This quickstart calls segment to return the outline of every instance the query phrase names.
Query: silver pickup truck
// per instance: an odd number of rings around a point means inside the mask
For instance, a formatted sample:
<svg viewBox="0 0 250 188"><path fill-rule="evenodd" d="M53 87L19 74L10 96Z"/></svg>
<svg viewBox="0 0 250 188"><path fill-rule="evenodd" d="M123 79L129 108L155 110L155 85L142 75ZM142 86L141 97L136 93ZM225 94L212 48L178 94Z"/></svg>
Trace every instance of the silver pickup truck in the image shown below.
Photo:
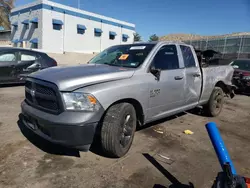
<svg viewBox="0 0 250 188"><path fill-rule="evenodd" d="M217 116L221 112L225 96L233 96L231 81L234 69L230 66L214 66L201 68L196 53L192 46L183 43L165 42L141 43L114 46L107 49L96 56L85 65L81 65L69 67L59 67L51 68L32 74L27 78L25 88L25 100L21 103L22 112L19 117L22 123L38 135L52 142L83 150L89 150L94 138L100 137L100 147L109 155L115 157L121 157L127 153L132 143L136 128L138 126L197 107L202 106L205 112L210 116Z"/></svg>

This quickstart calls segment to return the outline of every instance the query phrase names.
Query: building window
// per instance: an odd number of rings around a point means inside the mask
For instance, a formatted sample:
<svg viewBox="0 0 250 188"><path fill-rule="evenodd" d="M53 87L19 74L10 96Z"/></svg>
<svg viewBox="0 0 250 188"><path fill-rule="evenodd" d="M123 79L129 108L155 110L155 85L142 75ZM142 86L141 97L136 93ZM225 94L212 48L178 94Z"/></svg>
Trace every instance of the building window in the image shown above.
<svg viewBox="0 0 250 188"><path fill-rule="evenodd" d="M11 23L12 27L13 25L13 30L17 31L18 29L18 22Z"/></svg>
<svg viewBox="0 0 250 188"><path fill-rule="evenodd" d="M34 39L30 40L31 46L31 48L37 49L38 47L38 38L32 38Z"/></svg>
<svg viewBox="0 0 250 188"><path fill-rule="evenodd" d="M127 38L124 38L123 36L122 40L123 42L127 42Z"/></svg>
<svg viewBox="0 0 250 188"><path fill-rule="evenodd" d="M77 30L77 34L82 34L82 36L85 32L85 30L81 29L78 28Z"/></svg>
<svg viewBox="0 0 250 188"><path fill-rule="evenodd" d="M86 29L85 25L83 25L77 24L77 34L82 34L83 35L84 34Z"/></svg>
<svg viewBox="0 0 250 188"><path fill-rule="evenodd" d="M13 26L13 30L14 32L18 30L18 26L16 25L17 26Z"/></svg>
<svg viewBox="0 0 250 188"><path fill-rule="evenodd" d="M29 28L29 24L25 24L24 26L27 31Z"/></svg>
<svg viewBox="0 0 250 188"><path fill-rule="evenodd" d="M61 30L62 28L63 22L61 20L53 19L52 18L53 29L56 30Z"/></svg>
<svg viewBox="0 0 250 188"><path fill-rule="evenodd" d="M26 30L29 29L29 20L27 19L23 21L22 20L22 25L23 23L24 27Z"/></svg>
<svg viewBox="0 0 250 188"><path fill-rule="evenodd" d="M114 40L116 35L118 35L114 32L110 31L109 34L109 38L110 40Z"/></svg>
<svg viewBox="0 0 250 188"><path fill-rule="evenodd" d="M54 24L53 25L53 29L56 30L61 30L62 29L62 25Z"/></svg>
<svg viewBox="0 0 250 188"><path fill-rule="evenodd" d="M95 37L101 37L102 33L102 30L98 28L96 28L95 27L94 32Z"/></svg>
<svg viewBox="0 0 250 188"><path fill-rule="evenodd" d="M34 18L29 22L33 24L33 28L35 29L38 28L38 17L36 17Z"/></svg>
<svg viewBox="0 0 250 188"><path fill-rule="evenodd" d="M122 40L123 42L127 42L129 37L127 34L123 34L122 36Z"/></svg>
<svg viewBox="0 0 250 188"><path fill-rule="evenodd" d="M38 49L38 43L32 43L31 46L31 48L36 49Z"/></svg>
<svg viewBox="0 0 250 188"><path fill-rule="evenodd" d="M32 23L34 24L34 28L37 29L38 27L38 23Z"/></svg>

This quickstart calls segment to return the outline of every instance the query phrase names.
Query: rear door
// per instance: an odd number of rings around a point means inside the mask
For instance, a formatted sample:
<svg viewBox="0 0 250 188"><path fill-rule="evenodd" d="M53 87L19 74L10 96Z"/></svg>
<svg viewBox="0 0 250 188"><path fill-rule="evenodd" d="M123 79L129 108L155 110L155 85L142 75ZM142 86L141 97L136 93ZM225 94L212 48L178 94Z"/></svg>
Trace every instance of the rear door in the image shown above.
<svg viewBox="0 0 250 188"><path fill-rule="evenodd" d="M5 50L0 52L0 83L8 83L15 82L16 80L15 67L17 63L17 53L13 50Z"/></svg>
<svg viewBox="0 0 250 188"><path fill-rule="evenodd" d="M199 66L197 57L193 55L195 54L195 53L193 49L188 46L184 45L180 45L181 51L183 58L185 69L186 80L185 83L185 96L184 94L185 102L185 106L190 106L190 108L191 108L197 105L200 97L201 92L202 78L201 71Z"/></svg>
<svg viewBox="0 0 250 188"><path fill-rule="evenodd" d="M38 60L39 60L40 56L36 53L27 51L22 51L22 49L19 53L17 66L16 67L16 73L18 77L21 77L29 74L33 72L38 71L41 67L41 65Z"/></svg>

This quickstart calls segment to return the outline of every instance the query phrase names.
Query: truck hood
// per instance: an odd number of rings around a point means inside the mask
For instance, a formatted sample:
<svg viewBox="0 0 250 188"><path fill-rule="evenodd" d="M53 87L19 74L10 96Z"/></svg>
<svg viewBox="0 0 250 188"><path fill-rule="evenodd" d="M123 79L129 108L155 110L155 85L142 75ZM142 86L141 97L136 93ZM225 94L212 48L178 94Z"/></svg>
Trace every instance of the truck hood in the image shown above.
<svg viewBox="0 0 250 188"><path fill-rule="evenodd" d="M57 85L60 91L72 91L79 88L86 86L95 84L100 83L122 79L124 79L132 77L134 73L134 69L106 65L88 64L86 65L82 65L67 67L54 67L42 70L34 73L28 76L29 77L46 81L53 83Z"/></svg>

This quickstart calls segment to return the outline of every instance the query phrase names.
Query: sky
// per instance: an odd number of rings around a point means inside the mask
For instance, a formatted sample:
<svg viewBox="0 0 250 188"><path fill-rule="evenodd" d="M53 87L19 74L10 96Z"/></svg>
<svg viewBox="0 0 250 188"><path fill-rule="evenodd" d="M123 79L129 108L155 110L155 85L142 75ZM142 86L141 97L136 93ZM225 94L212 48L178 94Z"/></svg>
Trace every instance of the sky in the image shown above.
<svg viewBox="0 0 250 188"><path fill-rule="evenodd" d="M118 0L80 0L80 8L86 11L92 12L125 21L136 24L136 31L141 35L144 40L148 40L150 35L154 34L161 36L173 33L183 33L192 34L209 35L226 34L234 32L250 32L250 0L128 0L124 1ZM52 0L55 2L71 6L77 8L78 6L78 0ZM18 6L29 3L35 0L16 0L16 6Z"/></svg>

